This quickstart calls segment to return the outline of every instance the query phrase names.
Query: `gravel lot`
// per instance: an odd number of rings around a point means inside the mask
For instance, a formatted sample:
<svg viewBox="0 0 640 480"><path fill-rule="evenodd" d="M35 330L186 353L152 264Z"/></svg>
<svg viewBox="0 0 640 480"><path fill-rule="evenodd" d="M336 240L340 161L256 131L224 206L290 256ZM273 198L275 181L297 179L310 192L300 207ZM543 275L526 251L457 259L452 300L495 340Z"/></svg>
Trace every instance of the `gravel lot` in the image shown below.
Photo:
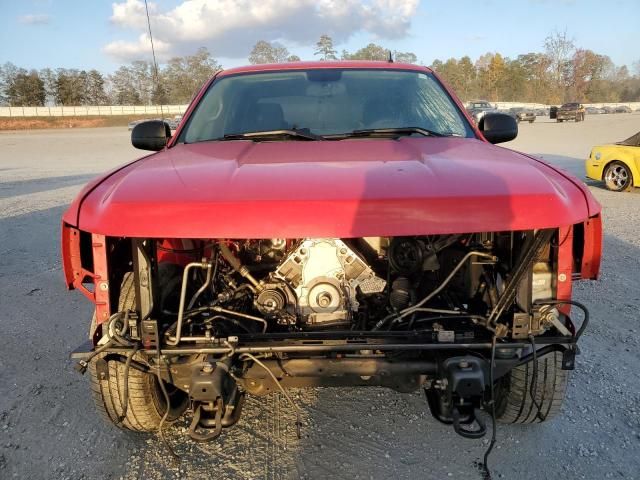
<svg viewBox="0 0 640 480"><path fill-rule="evenodd" d="M295 393L294 398L304 407L303 439L296 439L291 409L280 396L249 400L241 423L214 444L194 444L184 436L185 422L168 429L167 437L183 461L174 464L157 437L124 433L104 424L94 413L87 380L75 372L67 354L85 339L92 308L80 293L66 293L61 279L59 253L59 221L64 208L85 182L96 174L141 154L130 146L126 128L0 132L0 339L0 478L134 479L189 478L429 478L482 478L477 466L489 440L465 440L431 418L421 394L405 395L381 389L317 389ZM495 478L539 479L544 478L640 478L640 319L640 191L614 195L594 183L589 186L604 207L605 249L601 281L576 285L576 298L591 307L593 320L584 337L562 417L545 425L522 428L499 426L497 446L490 460ZM520 137L506 146L538 155L582 177L583 161L594 144L620 140L640 130L640 114L591 116L583 123L556 124L546 120L521 125Z"/></svg>

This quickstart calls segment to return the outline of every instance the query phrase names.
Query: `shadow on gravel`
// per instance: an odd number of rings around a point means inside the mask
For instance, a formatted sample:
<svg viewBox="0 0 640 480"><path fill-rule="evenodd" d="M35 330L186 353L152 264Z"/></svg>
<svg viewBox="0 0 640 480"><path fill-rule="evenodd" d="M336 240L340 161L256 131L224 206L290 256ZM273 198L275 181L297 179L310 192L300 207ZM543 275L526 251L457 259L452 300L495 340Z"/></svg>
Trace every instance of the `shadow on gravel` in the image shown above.
<svg viewBox="0 0 640 480"><path fill-rule="evenodd" d="M132 450L142 448L143 440L135 436L128 437L107 426L94 412L87 380L74 371L69 352L86 339L91 313L91 304L78 293L66 293L60 268L59 238L60 218L65 207L57 207L28 214L0 219L0 336L3 340L0 355L0 478L96 478L117 478L126 468L123 462Z"/></svg>
<svg viewBox="0 0 640 480"><path fill-rule="evenodd" d="M493 478L541 479L558 477L561 472L568 478L602 479L607 478L634 478L640 470L640 460L633 452L640 443L640 375L636 369L640 359L640 289L638 285L640 266L640 247L606 234L601 280L578 282L575 289L575 298L586 304L591 312L591 322L582 341L576 369L572 374L567 398L561 415L548 423L529 426L497 426L498 443L491 457ZM448 478L481 479L474 463L483 457L486 440L463 439L431 418L422 393L399 394L389 390L373 389L318 389L315 404L304 407L311 421L297 456L297 472L303 472L310 478ZM576 323L580 312L575 311Z"/></svg>
<svg viewBox="0 0 640 480"><path fill-rule="evenodd" d="M586 180L584 163L585 159L581 158L558 155L550 153L534 153L530 155L541 159L555 167L559 168L570 173L585 183L592 180Z"/></svg>
<svg viewBox="0 0 640 480"><path fill-rule="evenodd" d="M95 174L86 174L82 175L77 175L31 179L27 180L3 182L0 176L0 199L21 195L47 191L76 185L84 185L89 180L95 177Z"/></svg>
<svg viewBox="0 0 640 480"><path fill-rule="evenodd" d="M302 440L296 438L294 411L278 393L265 398L249 398L241 422L212 444L195 444L185 436L186 419L166 429L168 439L183 460L175 465L157 436L125 433L107 425L94 410L88 379L76 374L67 354L85 339L92 307L80 294L65 292L59 266L59 223L63 207L0 220L0 335L4 340L0 355L0 478L107 478L144 479L210 478L233 479L416 478L439 479L446 478L481 479L474 462L482 458L487 440L465 440L431 418L421 393L401 394L380 388L344 389L318 388L292 392L295 401L303 408ZM592 310L592 322L585 334L562 415L548 424L526 427L498 426L498 444L490 459L494 478L540 479L557 477L594 479L635 477L640 469L640 459L634 454L640 443L640 349L639 290L640 248L607 233L601 281L576 284L575 296Z"/></svg>
<svg viewBox="0 0 640 480"><path fill-rule="evenodd" d="M576 283L575 296L589 307L592 318L582 343L582 353L578 358L562 414L549 423L524 427L498 425L498 448L492 453L491 462L494 478L520 478L524 479L553 478L561 471L570 478L634 478L640 470L640 460L632 453L640 444L640 377L636 367L640 361L640 320L637 313L640 308L640 291L637 273L640 269L640 247L606 234L601 280L596 282L588 281ZM485 443L461 438L429 417L421 394L402 395L382 389L340 391L319 388L316 404L307 408L313 423L333 433L323 439L326 443L322 453L332 459L324 465L306 452L318 451L317 441L311 439L322 435L315 432L301 449L300 470L309 473L312 479L330 476L376 478L446 478L450 472L454 478L480 478L472 463L484 453Z"/></svg>

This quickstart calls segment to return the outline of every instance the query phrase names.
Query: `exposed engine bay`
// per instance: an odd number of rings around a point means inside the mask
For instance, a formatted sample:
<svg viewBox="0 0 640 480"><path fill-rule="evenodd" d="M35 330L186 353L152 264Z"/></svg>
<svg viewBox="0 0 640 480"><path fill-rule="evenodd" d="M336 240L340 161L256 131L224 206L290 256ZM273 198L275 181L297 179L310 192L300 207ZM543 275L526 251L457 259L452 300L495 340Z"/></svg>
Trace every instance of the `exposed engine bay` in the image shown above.
<svg viewBox="0 0 640 480"><path fill-rule="evenodd" d="M423 388L432 414L467 438L480 438L487 431L478 412L494 399L494 388L512 369L543 356L562 352L562 369L572 369L576 343L587 323L587 310L577 302L557 299L563 277L559 272L559 249L563 242L557 229L546 230L395 237L270 239L112 239L108 245L122 269L111 269L112 283L122 282L122 290L111 292L120 309L98 325L93 337L96 348L78 356L80 372L95 358L94 377L104 380L108 361L121 362L125 379L131 367L157 376L157 384L170 386L173 397L165 391L164 403L175 406L177 416L190 404L193 415L189 436L198 441L211 440L238 421L245 394L262 395L279 390L289 399L286 388L316 386L385 386L404 392ZM583 309L586 317L577 330L562 307L570 303ZM109 418L126 417L127 408L114 406ZM135 298L123 297L126 284L136 286Z"/></svg>
<svg viewBox="0 0 640 480"><path fill-rule="evenodd" d="M202 241L200 245L185 252L160 243L159 252L177 254L191 259L182 273L182 297L171 305L163 298L164 319L168 327L165 334L171 344L177 344L175 333L181 341L199 341L234 334L306 331L334 329L370 331L406 330L435 324L443 329L449 321L480 325L491 330L507 331L511 326L498 322L497 315L491 325L485 321L495 309L510 279L520 250L530 238L526 234L483 233L483 234L347 239L287 239ZM514 290L515 305L522 312L529 312L534 301L554 298L554 262L550 248L547 244L537 255ZM555 309L549 309L538 324L539 333L558 321L550 318L558 313ZM180 270L172 265L176 276Z"/></svg>

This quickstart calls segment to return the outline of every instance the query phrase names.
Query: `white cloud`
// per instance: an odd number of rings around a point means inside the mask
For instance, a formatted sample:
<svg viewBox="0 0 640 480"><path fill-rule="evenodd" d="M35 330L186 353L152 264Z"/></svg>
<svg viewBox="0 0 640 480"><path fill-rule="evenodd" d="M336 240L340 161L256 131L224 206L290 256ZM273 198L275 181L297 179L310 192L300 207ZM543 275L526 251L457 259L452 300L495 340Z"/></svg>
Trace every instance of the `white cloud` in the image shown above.
<svg viewBox="0 0 640 480"><path fill-rule="evenodd" d="M353 0L185 0L172 10L161 11L154 2L149 3L154 41L156 52L162 58L192 52L198 47L206 45L215 55L233 58L245 58L257 40L280 41L288 45L313 45L322 34L329 34L337 45L356 33L364 31L378 38L390 39L406 37L420 0L369 0L365 2ZM107 44L104 48L105 52L121 60L144 59L150 50L148 39L145 8L143 0L127 0L113 4L112 24L141 33L137 41L117 41Z"/></svg>
<svg viewBox="0 0 640 480"><path fill-rule="evenodd" d="M18 17L20 23L27 25L44 25L50 23L51 16L47 14L29 14Z"/></svg>
<svg viewBox="0 0 640 480"><path fill-rule="evenodd" d="M148 33L141 33L136 41L124 41L120 40L109 43L104 48L104 52L116 58L131 60L141 59L149 60L151 53L151 45ZM154 48L156 56L161 58L165 58L171 54L169 44L154 36Z"/></svg>

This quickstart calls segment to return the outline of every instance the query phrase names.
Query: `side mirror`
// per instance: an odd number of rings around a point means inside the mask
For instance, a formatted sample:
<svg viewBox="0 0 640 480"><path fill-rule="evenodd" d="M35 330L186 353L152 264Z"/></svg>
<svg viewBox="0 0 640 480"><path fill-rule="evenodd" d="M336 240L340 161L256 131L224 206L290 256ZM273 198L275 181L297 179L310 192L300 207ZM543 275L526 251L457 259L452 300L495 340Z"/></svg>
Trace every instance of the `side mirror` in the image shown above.
<svg viewBox="0 0 640 480"><path fill-rule="evenodd" d="M516 119L509 114L493 112L487 112L480 121L478 127L487 141L493 144L505 142L512 140L518 135L518 127Z"/></svg>
<svg viewBox="0 0 640 480"><path fill-rule="evenodd" d="M131 138L132 145L136 148L146 150L157 151L161 150L165 147L167 142L171 137L171 130L169 125L165 122L161 120L152 120L139 123L132 129Z"/></svg>

